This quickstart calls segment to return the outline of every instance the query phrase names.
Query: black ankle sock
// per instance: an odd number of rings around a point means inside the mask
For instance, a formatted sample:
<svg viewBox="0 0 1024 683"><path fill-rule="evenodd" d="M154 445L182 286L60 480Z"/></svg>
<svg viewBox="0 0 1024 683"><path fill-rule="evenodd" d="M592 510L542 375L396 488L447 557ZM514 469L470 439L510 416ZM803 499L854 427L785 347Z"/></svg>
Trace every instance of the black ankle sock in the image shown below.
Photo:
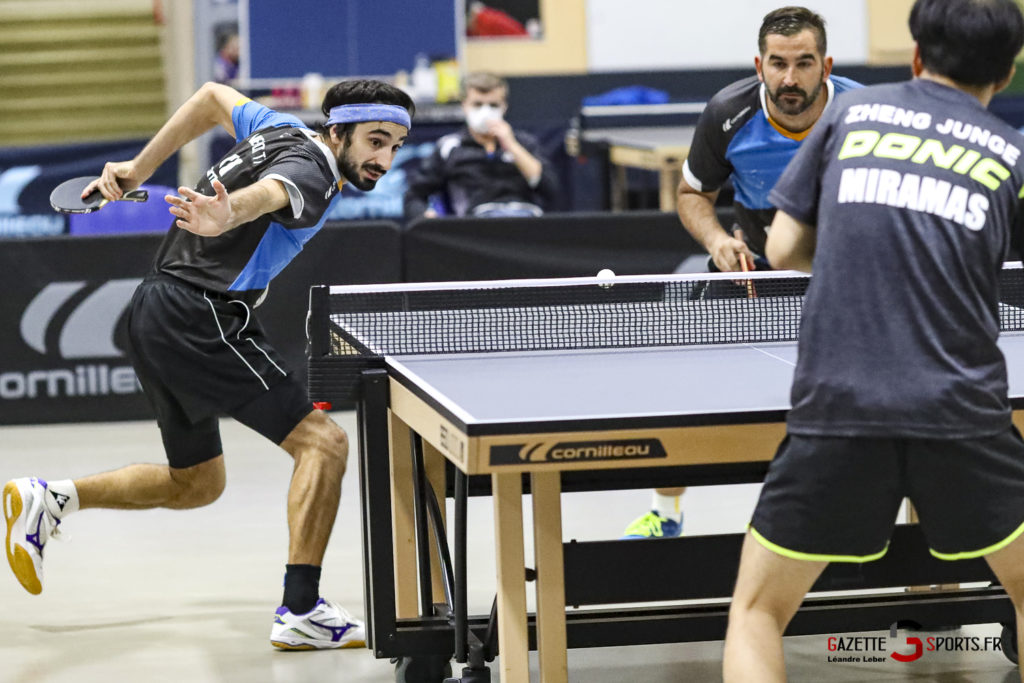
<svg viewBox="0 0 1024 683"><path fill-rule="evenodd" d="M286 565L286 571L282 604L294 614L305 614L313 609L319 597L319 583L321 572L321 567L312 565Z"/></svg>

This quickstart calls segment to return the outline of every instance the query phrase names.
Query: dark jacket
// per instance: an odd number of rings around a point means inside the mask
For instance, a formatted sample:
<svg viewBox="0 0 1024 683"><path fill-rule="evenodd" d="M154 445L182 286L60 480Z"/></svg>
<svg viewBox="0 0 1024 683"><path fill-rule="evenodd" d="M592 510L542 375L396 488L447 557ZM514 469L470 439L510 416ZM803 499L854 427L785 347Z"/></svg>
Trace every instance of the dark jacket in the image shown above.
<svg viewBox="0 0 1024 683"><path fill-rule="evenodd" d="M553 205L558 188L558 180L550 163L543 155L536 139L528 133L514 129L515 137L523 147L541 162L543 170L538 183L532 189L509 155L499 148L490 156L481 145L474 140L468 130L464 129L438 139L434 151L411 176L404 200L404 215L410 219L419 217L426 211L431 195L441 195L446 214L460 216L471 214L475 207L493 202L522 202L534 204L545 210Z"/></svg>

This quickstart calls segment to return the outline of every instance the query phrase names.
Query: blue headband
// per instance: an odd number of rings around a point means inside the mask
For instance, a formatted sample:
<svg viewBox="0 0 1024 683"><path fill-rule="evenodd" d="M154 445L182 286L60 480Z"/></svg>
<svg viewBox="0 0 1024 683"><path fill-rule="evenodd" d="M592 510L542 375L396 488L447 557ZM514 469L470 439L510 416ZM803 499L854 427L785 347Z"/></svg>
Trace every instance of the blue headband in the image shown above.
<svg viewBox="0 0 1024 683"><path fill-rule="evenodd" d="M398 124L411 130L411 120L408 112L404 107L384 104L347 104L336 106L330 109L330 115L325 125L329 125L341 123L357 123L375 121L386 121Z"/></svg>

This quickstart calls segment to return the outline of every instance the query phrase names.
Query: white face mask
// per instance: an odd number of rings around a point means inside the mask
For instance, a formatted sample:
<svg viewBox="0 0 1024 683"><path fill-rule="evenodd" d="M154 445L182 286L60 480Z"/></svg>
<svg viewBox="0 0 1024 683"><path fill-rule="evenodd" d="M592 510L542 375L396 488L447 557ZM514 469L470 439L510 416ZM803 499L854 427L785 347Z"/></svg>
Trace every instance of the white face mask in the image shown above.
<svg viewBox="0 0 1024 683"><path fill-rule="evenodd" d="M480 134L484 134L488 133L490 121L500 121L503 116L502 108L497 105L489 104L484 104L480 106L470 108L466 115L466 121L469 128L473 131Z"/></svg>

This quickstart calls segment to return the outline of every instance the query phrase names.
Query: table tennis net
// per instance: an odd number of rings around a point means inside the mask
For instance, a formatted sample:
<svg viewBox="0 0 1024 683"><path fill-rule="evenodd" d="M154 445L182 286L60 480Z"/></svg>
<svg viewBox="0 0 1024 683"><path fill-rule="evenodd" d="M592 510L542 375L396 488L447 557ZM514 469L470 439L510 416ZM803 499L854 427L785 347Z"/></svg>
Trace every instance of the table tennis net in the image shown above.
<svg viewBox="0 0 1024 683"><path fill-rule="evenodd" d="M616 278L612 281L589 278L453 283L433 283L331 288L328 303L330 326L330 356L371 355L375 356L592 349L777 342L796 341L809 275L770 273L677 275ZM1024 270L1018 263L1008 264L1001 273L1000 325L1004 331L1024 331Z"/></svg>

